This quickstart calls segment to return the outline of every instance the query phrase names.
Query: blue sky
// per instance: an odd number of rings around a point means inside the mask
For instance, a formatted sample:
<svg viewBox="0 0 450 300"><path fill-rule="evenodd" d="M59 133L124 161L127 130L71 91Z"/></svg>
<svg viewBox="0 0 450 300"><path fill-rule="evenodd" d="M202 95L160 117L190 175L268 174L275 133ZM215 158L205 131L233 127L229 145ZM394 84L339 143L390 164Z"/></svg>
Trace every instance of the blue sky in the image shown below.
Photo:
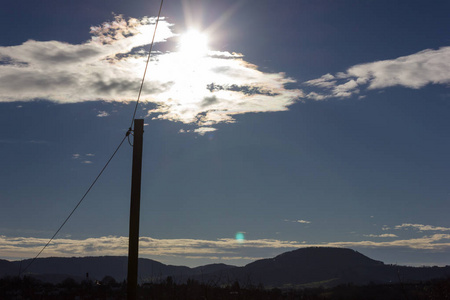
<svg viewBox="0 0 450 300"><path fill-rule="evenodd" d="M137 117L145 119L141 216L141 256L167 263L193 266L218 262L240 265L304 246L326 246L349 247L384 262L412 265L448 265L450 244L449 198L450 152L449 130L450 92L450 35L449 4L445 1L272 1L266 0L228 1L165 1ZM26 1L6 3L0 13L3 31L0 40L0 241L0 259L33 258L66 218L111 155L129 127L160 2L156 1L106 1ZM132 147L125 143L103 176L43 256L127 255L127 244ZM181 44L186 33L196 29L208 40L206 49L200 40L193 44ZM236 241L236 233L244 233L245 241Z"/></svg>

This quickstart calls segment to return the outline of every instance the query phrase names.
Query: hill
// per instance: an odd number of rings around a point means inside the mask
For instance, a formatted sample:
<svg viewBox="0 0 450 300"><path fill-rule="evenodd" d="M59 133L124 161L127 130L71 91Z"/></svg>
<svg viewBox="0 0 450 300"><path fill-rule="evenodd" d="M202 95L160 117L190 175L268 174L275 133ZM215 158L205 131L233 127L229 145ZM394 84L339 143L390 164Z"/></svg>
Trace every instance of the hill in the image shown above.
<svg viewBox="0 0 450 300"><path fill-rule="evenodd" d="M284 253L273 258L258 260L243 267L238 267L222 264L214 264L192 268L181 266L166 265L150 259L139 258L139 277L142 282L160 282L171 276L175 282L183 282L190 278L195 280L217 284L231 284L237 281L244 286L261 284L267 287L289 287L296 288L318 286L328 287L350 283L361 285L371 283L392 283L422 281L437 278L443 278L450 275L450 267L413 267L386 265L382 262L374 260L354 250L342 248L309 247ZM42 280L55 281L65 277L71 277L80 281L88 275L91 280L100 280L106 276L112 276L118 281L126 280L127 266L127 257L119 257L105 256L103 257L43 258L37 259L27 271L28 275L36 276ZM30 260L11 262L0 259L0 276L17 276L19 268L27 266Z"/></svg>
<svg viewBox="0 0 450 300"><path fill-rule="evenodd" d="M341 248L309 247L287 252L270 259L264 259L256 261L245 266L229 270L227 278L233 278L239 282L256 285L261 284L267 287L299 288L320 286L327 287L350 283L358 285L373 283L379 284L423 281L438 278L444 278L450 275L450 267L411 267L391 265L387 265L382 262L371 259L356 251L349 249ZM210 274L217 278L224 276L221 274Z"/></svg>
<svg viewBox="0 0 450 300"><path fill-rule="evenodd" d="M356 284L366 283L368 281L364 275L372 273L374 269L386 266L382 262L373 260L351 249L337 248L318 248L304 248L284 253L273 258L260 260L254 262L247 265L236 273L239 277L241 281L245 279L241 276L252 278L257 283L261 283L272 286L294 285L302 285L314 283L320 283L333 282L333 284L348 282L352 282Z"/></svg>
<svg viewBox="0 0 450 300"><path fill-rule="evenodd" d="M101 257L73 257L69 258L63 257L38 258L27 270L25 274L34 276L44 280L55 282L61 278L68 277L80 280L87 278L94 280L100 280L106 276L110 276L119 281L125 280L127 275L127 268L128 258L124 256L105 256ZM167 276L188 277L214 272L219 270L235 267L222 264L207 265L195 268L191 268L183 266L178 266L166 265L151 259L139 258L139 278L144 281L161 280L165 279ZM19 272L20 268L25 268L31 262L31 258L27 260L10 262L4 260L0 260L0 276L16 276Z"/></svg>

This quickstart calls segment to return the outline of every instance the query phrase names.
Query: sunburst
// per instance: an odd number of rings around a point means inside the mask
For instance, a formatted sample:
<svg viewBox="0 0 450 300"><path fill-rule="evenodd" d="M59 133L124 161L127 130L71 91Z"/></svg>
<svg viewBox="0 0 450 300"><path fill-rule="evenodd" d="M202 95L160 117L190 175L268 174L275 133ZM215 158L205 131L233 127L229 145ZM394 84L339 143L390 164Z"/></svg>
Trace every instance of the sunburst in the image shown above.
<svg viewBox="0 0 450 300"><path fill-rule="evenodd" d="M201 32L197 30L192 29L180 36L179 44L179 48L178 52L184 56L197 57L206 55L209 51L208 46L208 39L206 34Z"/></svg>

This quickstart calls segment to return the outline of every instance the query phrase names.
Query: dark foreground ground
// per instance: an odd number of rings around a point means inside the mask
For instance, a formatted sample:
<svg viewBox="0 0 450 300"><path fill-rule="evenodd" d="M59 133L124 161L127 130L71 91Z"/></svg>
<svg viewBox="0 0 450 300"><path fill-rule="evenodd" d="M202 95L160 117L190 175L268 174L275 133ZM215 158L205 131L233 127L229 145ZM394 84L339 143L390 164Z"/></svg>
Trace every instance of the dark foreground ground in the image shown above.
<svg viewBox="0 0 450 300"><path fill-rule="evenodd" d="M257 300L274 299L335 300L351 300L356 299L379 300L426 300L433 300L450 299L450 278L425 282L388 284L378 285L374 284L363 286L343 285L332 288L310 288L294 290L268 289L261 286L241 286L237 283L225 286L215 286L211 284L206 284L191 280L186 283L180 284L175 283L169 276L164 282L144 284L138 288L139 299L148 299L163 300L167 299L186 300L212 299L216 300L227 299ZM81 299L126 299L126 284L116 282L112 277L106 276L101 282L85 281L78 283L74 280L69 278L58 284L44 283L30 277L7 277L0 280L0 300L31 299Z"/></svg>

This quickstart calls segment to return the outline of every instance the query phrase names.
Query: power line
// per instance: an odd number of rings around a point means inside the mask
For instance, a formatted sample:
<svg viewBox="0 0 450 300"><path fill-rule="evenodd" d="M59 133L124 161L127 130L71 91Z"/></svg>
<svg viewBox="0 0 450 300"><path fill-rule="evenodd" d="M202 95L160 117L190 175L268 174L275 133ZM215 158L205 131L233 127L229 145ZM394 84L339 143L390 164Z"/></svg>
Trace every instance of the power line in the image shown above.
<svg viewBox="0 0 450 300"><path fill-rule="evenodd" d="M31 261L21 272L20 270L19 276L25 272L34 262L47 247L52 241L67 222L79 206L96 183L109 164L120 148L125 140L126 139L127 139L130 133L130 131L128 131L125 136L121 141L114 152L113 153L100 172L95 179L81 198L77 204L65 220L54 234L49 240L46 244L39 252Z"/></svg>
<svg viewBox="0 0 450 300"><path fill-rule="evenodd" d="M132 129L133 123L135 119L136 113L140 99L141 94L143 87L144 82L148 67L149 62L151 55L152 50L157 29L160 18L160 16L164 0L161 0L158 15L156 22L155 27L149 52L148 54L146 63L143 76L142 79L138 95L134 111L130 126L130 130Z"/></svg>
<svg viewBox="0 0 450 300"><path fill-rule="evenodd" d="M149 52L146 63L144 72L139 91L137 99L136 104L132 118L131 124L128 131L104 166L95 179L84 194L68 216L49 240L34 258L30 262L24 269L19 271L19 276L25 272L35 261L53 240L77 209L91 190L107 167L114 157L126 139L127 139L131 146L133 146L129 140L129 135L132 134L132 126L136 116L137 108L139 103L144 81L147 71L151 53L153 46L157 28L160 18L163 2L165 0L161 0L159 10L151 43Z"/></svg>

